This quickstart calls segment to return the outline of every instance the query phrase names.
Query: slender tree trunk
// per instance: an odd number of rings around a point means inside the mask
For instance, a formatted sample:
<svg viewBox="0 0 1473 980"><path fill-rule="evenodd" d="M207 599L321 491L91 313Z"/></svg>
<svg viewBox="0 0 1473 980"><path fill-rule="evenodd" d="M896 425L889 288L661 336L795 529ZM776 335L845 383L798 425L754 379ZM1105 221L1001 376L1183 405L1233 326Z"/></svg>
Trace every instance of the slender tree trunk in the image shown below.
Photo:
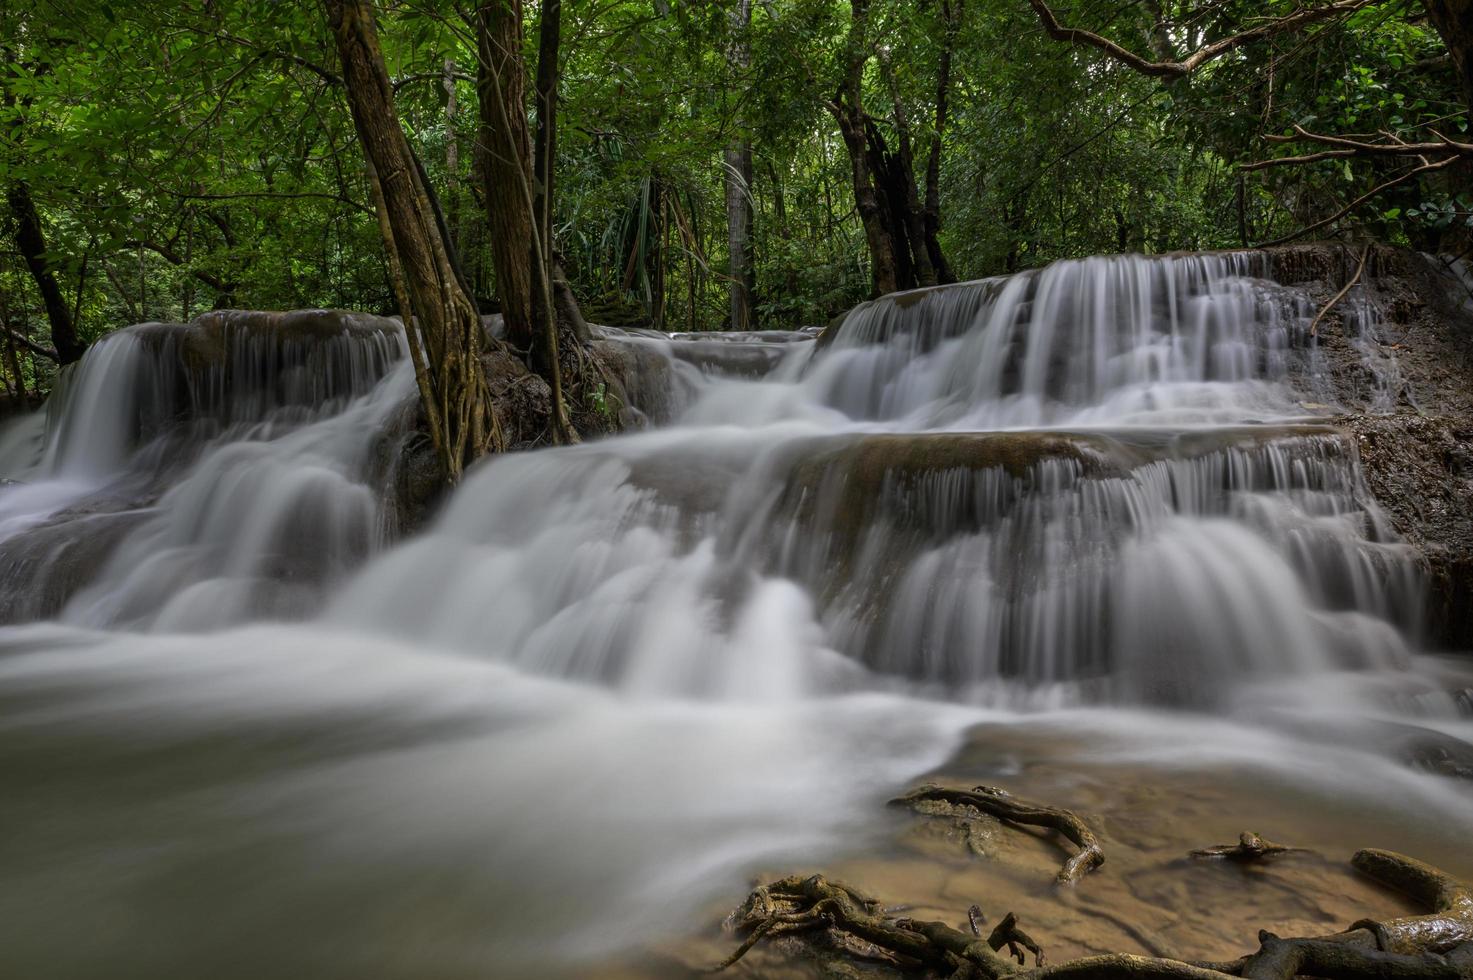
<svg viewBox="0 0 1473 980"><path fill-rule="evenodd" d="M537 223L542 250L541 261L545 267L551 268L554 260L554 218L553 214L556 144L556 130L561 29L561 0L543 0L539 25L539 39L535 86L536 136L534 159L534 218Z"/></svg>
<svg viewBox="0 0 1473 980"><path fill-rule="evenodd" d="M745 120L739 116L733 122L737 134L723 151L723 176L726 209L731 329L737 331L753 329L754 324L755 275L752 244L752 185L753 173L751 144L745 135ZM751 0L737 0L729 21L731 37L725 54L729 72L740 84L750 67L750 46Z"/></svg>
<svg viewBox="0 0 1473 980"><path fill-rule="evenodd" d="M477 310L454 266L451 251L397 115L368 0L322 0L339 54L352 117L368 166L380 224L430 432L447 481L458 482L466 465L493 448L502 449L480 357L485 341Z"/></svg>
<svg viewBox="0 0 1473 980"><path fill-rule="evenodd" d="M551 264L551 243L543 241L536 216L532 150L525 111L525 66L522 54L523 24L521 0L490 0L476 8L476 30L478 46L477 89L481 112L481 164L493 258L509 342L527 354L530 365L550 384L553 438L561 444L578 441L568 417L564 394ZM552 73L551 108L555 107L556 51L547 69ZM547 153L545 167L553 166L553 154Z"/></svg>
<svg viewBox="0 0 1473 980"><path fill-rule="evenodd" d="M523 24L521 0L491 0L477 7L478 68L477 93L480 106L480 161L494 271L508 338L513 347L535 362L534 347L533 275L528 251L533 240L533 218L529 192L531 188L531 149L524 107L525 72L522 54Z"/></svg>
<svg viewBox="0 0 1473 980"><path fill-rule="evenodd" d="M56 278L49 258L41 221L28 187L22 180L11 183L7 197L15 228L15 241L40 294L50 327L53 346L57 353L59 363L63 365L78 360L85 351L86 345L79 340L70 310Z"/></svg>
<svg viewBox="0 0 1473 980"><path fill-rule="evenodd" d="M940 0L945 27L944 41L938 65L933 134L927 160L924 229L926 247L936 274L937 281L941 283L955 282L956 278L940 246L941 215L939 185L943 138L949 116L949 96L953 54L957 32L962 16L962 0Z"/></svg>
<svg viewBox="0 0 1473 980"><path fill-rule="evenodd" d="M751 185L753 174L751 146L745 139L736 139L723 152L723 171L727 224L728 268L731 330L753 330L755 281L752 244L752 218Z"/></svg>
<svg viewBox="0 0 1473 980"><path fill-rule="evenodd" d="M896 257L892 239L885 225L877 195L872 182L867 141L861 112L856 114L840 104L833 111L850 159L851 182L858 214L864 231L871 260L871 275L874 296L896 291L898 287Z"/></svg>
<svg viewBox="0 0 1473 980"><path fill-rule="evenodd" d="M454 59L446 57L443 63L442 85L446 95L445 109L446 139L445 163L446 169L446 222L455 254L461 255L459 200L459 176L460 162L457 126L459 111Z"/></svg>
<svg viewBox="0 0 1473 980"><path fill-rule="evenodd" d="M869 58L867 32L868 0L850 0L851 16L849 28L841 54L841 80L836 96L825 105L835 119L850 159L851 184L871 260L871 275L874 296L898 290L896 248L875 190L866 129L867 118L862 104L862 82L864 67Z"/></svg>
<svg viewBox="0 0 1473 980"><path fill-rule="evenodd" d="M8 298L4 290L0 290L0 329L3 329L5 336L6 365L13 380L12 388L18 401L18 405L23 408L27 403L27 392L17 347L16 335L14 331L18 328L11 322Z"/></svg>
<svg viewBox="0 0 1473 980"><path fill-rule="evenodd" d="M549 271L558 326L572 333L571 343L584 344L592 339L591 331L567 280L555 235L555 203L558 91L560 76L561 0L544 0L540 16L538 57L535 85L536 137L534 148L534 217L539 230L543 267Z"/></svg>
<svg viewBox="0 0 1473 980"><path fill-rule="evenodd" d="M881 64L892 99L892 116L896 130L897 148L892 168L896 177L898 201L894 224L903 226L910 252L910 263L914 280L906 286L934 286L937 282L937 276L926 241L925 218L916 184L911 133L901 94L888 57L882 55Z"/></svg>
<svg viewBox="0 0 1473 980"><path fill-rule="evenodd" d="M1153 19L1153 23L1148 33L1147 42L1152 55L1157 61L1170 62L1178 60L1178 55L1171 37L1162 0L1145 0L1145 6L1148 13Z"/></svg>
<svg viewBox="0 0 1473 980"><path fill-rule="evenodd" d="M840 87L826 107L837 123L850 163L850 183L854 193L854 206L865 231L865 242L869 249L869 271L876 297L901 288L900 252L884 206L875 191L875 161L869 136L869 116L865 115L862 94L866 63L869 59L869 0L850 0L850 21L840 63Z"/></svg>

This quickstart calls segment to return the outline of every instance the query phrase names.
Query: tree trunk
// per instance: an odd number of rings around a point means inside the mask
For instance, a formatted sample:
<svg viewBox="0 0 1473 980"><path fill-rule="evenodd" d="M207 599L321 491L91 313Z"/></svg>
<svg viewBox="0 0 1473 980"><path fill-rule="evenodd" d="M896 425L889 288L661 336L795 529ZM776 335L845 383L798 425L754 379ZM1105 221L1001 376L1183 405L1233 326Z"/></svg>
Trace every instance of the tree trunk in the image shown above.
<svg viewBox="0 0 1473 980"><path fill-rule="evenodd" d="M339 54L352 117L368 166L380 224L432 440L448 482L458 482L466 465L491 449L502 449L480 356L485 341L478 312L455 269L451 251L397 115L368 0L322 0Z"/></svg>
<svg viewBox="0 0 1473 980"><path fill-rule="evenodd" d="M454 59L446 57L443 63L442 85L446 95L445 109L446 141L445 161L446 171L446 222L455 254L462 255L458 190L460 163L458 136L456 127L459 110Z"/></svg>
<svg viewBox="0 0 1473 980"><path fill-rule="evenodd" d="M752 224L753 214L751 193L753 174L751 145L744 134L745 120L739 117L732 122L739 135L731 140L723 152L723 175L728 235L728 265L731 330L741 331L752 329L754 325L755 274L752 245ZM731 40L725 53L729 72L740 84L750 66L750 46L751 0L738 0L730 15Z"/></svg>
<svg viewBox="0 0 1473 980"><path fill-rule="evenodd" d="M944 255L939 242L941 223L939 184L943 137L948 120L951 70L956 37L962 14L962 0L942 0L941 8L945 26L944 40L938 67L933 134L927 160L924 229L926 247L939 283L950 283L957 280Z"/></svg>
<svg viewBox="0 0 1473 980"><path fill-rule="evenodd" d="M480 161L493 264L509 343L532 362L539 360L534 336L533 281L529 249L534 238L531 196L531 149L524 106L525 69L522 54L523 25L521 0L491 0L477 7L478 70L476 87L480 109Z"/></svg>
<svg viewBox="0 0 1473 980"><path fill-rule="evenodd" d="M874 188L862 98L862 80L864 67L869 58L866 35L869 0L850 0L851 19L841 58L841 81L836 95L826 106L836 121L851 163L851 184L870 256L873 295L897 291L897 254Z"/></svg>
<svg viewBox="0 0 1473 980"><path fill-rule="evenodd" d="M892 118L896 129L897 147L892 167L896 180L897 192L895 223L903 226L910 252L910 263L914 282L907 282L906 286L934 286L937 282L937 276L926 241L925 218L916 184L910 127L900 91L887 55L882 55L881 64L892 99Z"/></svg>
<svg viewBox="0 0 1473 980"><path fill-rule="evenodd" d="M1425 6L1430 19L1445 43L1459 80L1464 103L1465 111L1473 122L1473 0L1425 0Z"/></svg>
<svg viewBox="0 0 1473 980"><path fill-rule="evenodd" d="M87 348L78 338L71 313L56 278L48 256L41 220L27 185L21 180L10 185L7 198L15 225L15 241L40 294L50 327L53 346L58 356L58 363L63 365L78 360Z"/></svg>
<svg viewBox="0 0 1473 980"><path fill-rule="evenodd" d="M862 114L852 112L841 104L832 109L851 162L851 182L857 210L864 230L871 261L872 292L877 296L896 291L898 287L895 251L891 237L885 225L880 206L871 178L868 148Z"/></svg>
<svg viewBox="0 0 1473 980"><path fill-rule="evenodd" d="M561 26L561 0L543 0L539 25L539 41L535 85L536 137L534 160L534 218L537 223L542 250L541 261L545 268L552 268L555 254L553 208L554 196L557 112Z"/></svg>
<svg viewBox="0 0 1473 980"><path fill-rule="evenodd" d="M728 267L731 330L748 330L754 328L753 297L755 290L755 280L751 233L752 211L750 190L753 174L751 145L743 139L737 139L723 151L723 170L727 224Z"/></svg>
<svg viewBox="0 0 1473 980"><path fill-rule="evenodd" d="M535 86L536 138L534 149L535 194L533 212L539 231L543 266L550 274L554 306L559 327L571 333L571 343L584 344L593 338L566 277L555 237L555 191L558 96L560 73L561 0L544 0L539 27L539 44Z"/></svg>
<svg viewBox="0 0 1473 980"><path fill-rule="evenodd" d="M560 444L578 441L568 417L563 390L559 340L552 279L551 243L543 240L536 214L532 151L525 110L525 63L522 55L523 21L521 0L490 0L477 8L476 27L478 50L477 92L481 111L481 164L493 258L508 341L526 354L529 365L545 379L550 387L553 439ZM555 107L557 35L540 41L553 43L548 92L550 109ZM554 163L550 150L543 165L550 170Z"/></svg>
<svg viewBox="0 0 1473 980"><path fill-rule="evenodd" d="M8 300L5 291L0 290L0 328L4 333L7 368L13 380L12 388L19 406L23 407L28 404L28 397L18 352L15 330L21 329L11 322Z"/></svg>

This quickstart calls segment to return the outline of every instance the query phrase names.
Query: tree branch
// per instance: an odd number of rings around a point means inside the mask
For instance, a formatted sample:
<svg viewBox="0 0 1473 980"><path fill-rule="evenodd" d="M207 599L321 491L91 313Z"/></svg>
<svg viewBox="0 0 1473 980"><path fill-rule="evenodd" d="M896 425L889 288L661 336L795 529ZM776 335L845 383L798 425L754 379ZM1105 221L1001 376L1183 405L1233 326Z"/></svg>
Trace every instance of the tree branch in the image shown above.
<svg viewBox="0 0 1473 980"><path fill-rule="evenodd" d="M60 361L57 352L51 348L32 340L21 332L13 328L0 328L10 337L29 350L54 362Z"/></svg>
<svg viewBox="0 0 1473 980"><path fill-rule="evenodd" d="M1425 164L1404 172L1400 175L1382 183L1350 203L1332 215L1288 235L1263 243L1258 247L1267 247L1287 243L1326 226L1340 219L1362 204L1389 189L1402 184L1419 175L1439 170L1461 159L1457 154L1436 162Z"/></svg>
<svg viewBox="0 0 1473 980"><path fill-rule="evenodd" d="M1203 65L1247 44L1278 34L1299 30L1318 22L1337 18L1381 2L1381 0L1341 0L1321 6L1303 8L1291 14L1270 20L1256 27L1202 46L1179 61L1153 61L1136 54L1102 35L1083 29L1064 26L1044 0L1029 0L1047 33L1054 39L1094 48L1141 74L1161 78L1178 78L1188 76Z"/></svg>
<svg viewBox="0 0 1473 980"><path fill-rule="evenodd" d="M188 267L188 261L167 245L148 240L139 240L135 239L124 242L126 247L146 249L162 257L172 265L180 267ZM202 282L221 292L233 292L236 287L217 276L204 270L190 267L185 270Z"/></svg>

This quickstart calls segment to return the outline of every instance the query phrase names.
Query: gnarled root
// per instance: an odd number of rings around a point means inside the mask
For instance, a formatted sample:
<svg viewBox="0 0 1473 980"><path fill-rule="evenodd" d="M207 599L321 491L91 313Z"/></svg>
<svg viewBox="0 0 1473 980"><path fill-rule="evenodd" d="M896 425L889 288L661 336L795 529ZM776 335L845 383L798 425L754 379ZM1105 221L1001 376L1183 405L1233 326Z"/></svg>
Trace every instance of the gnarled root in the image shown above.
<svg viewBox="0 0 1473 980"><path fill-rule="evenodd" d="M1042 967L1045 962L1045 956L1039 944L1018 927L1016 914L1009 912L989 936L988 944L993 951L1000 951L1005 944L1011 956L1022 966L1026 963L1025 950L1034 954L1036 966Z"/></svg>
<svg viewBox="0 0 1473 980"><path fill-rule="evenodd" d="M1013 964L998 957L985 941L940 923L887 917L878 902L845 885L817 875L806 878L790 877L757 888L728 921L737 931L748 933L740 947L716 968L717 972L734 964L761 939L818 923L871 944L900 961L912 963L934 975L974 977L997 980L1014 972Z"/></svg>
<svg viewBox="0 0 1473 980"><path fill-rule="evenodd" d="M1253 832L1244 832L1236 845L1219 845L1190 851L1190 856L1205 858L1218 858L1239 861L1251 861L1288 853L1305 852L1305 848L1281 845L1270 841Z"/></svg>
<svg viewBox="0 0 1473 980"><path fill-rule="evenodd" d="M1363 929L1356 930L1330 937L1282 939L1266 931L1259 933L1260 950L1245 960L1239 975L1244 980L1290 980L1298 976L1333 978L1342 980L1469 980L1468 967L1436 953L1409 955L1381 951L1376 948L1374 935Z"/></svg>
<svg viewBox="0 0 1473 980"><path fill-rule="evenodd" d="M1378 948L1391 953L1447 952L1473 942L1473 890L1466 884L1427 864L1394 852L1376 849L1364 849L1352 857L1352 865L1364 874L1403 893L1430 910L1428 914L1376 922L1368 920L1356 923L1352 928L1369 930L1375 937Z"/></svg>
<svg viewBox="0 0 1473 980"><path fill-rule="evenodd" d="M1008 913L986 940L980 939L980 912L975 905L967 912L971 934L944 924L889 916L879 902L850 887L818 876L786 878L757 888L728 921L746 939L716 970L731 966L764 938L823 927L852 949L856 941L910 973L961 980L1156 980L1224 980L1291 980L1297 976L1335 980L1473 980L1473 889L1433 867L1390 851L1364 850L1355 854L1352 864L1364 873L1403 892L1432 909L1425 915L1356 923L1345 932L1329 936L1287 939L1260 931L1258 951L1230 963L1199 963L1122 954L1087 957L1047 966L1039 943L1019 929L1017 917ZM1034 953L1035 967L1028 970L1024 950ZM1013 959L997 955L1006 946Z"/></svg>
<svg viewBox="0 0 1473 980"><path fill-rule="evenodd" d="M1094 833L1076 814L1069 810L1022 801L995 787L978 786L969 791L926 784L892 801L892 805L904 805L914 808L917 803L940 802L958 810L969 808L1015 824L1044 827L1056 831L1075 844L1080 849L1068 859L1056 877L1059 883L1072 882L1105 862L1104 853Z"/></svg>

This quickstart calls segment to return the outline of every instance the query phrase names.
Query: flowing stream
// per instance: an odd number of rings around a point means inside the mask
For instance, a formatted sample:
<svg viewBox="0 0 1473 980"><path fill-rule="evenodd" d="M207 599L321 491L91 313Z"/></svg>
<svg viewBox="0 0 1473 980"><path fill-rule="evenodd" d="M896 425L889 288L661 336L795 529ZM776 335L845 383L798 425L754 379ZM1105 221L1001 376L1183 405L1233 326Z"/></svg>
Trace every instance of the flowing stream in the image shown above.
<svg viewBox="0 0 1473 980"><path fill-rule="evenodd" d="M1023 762L1076 775L1109 766L1146 781L1234 779L1243 823L1289 792L1306 828L1315 818L1472 872L1473 793L1412 763L1473 740L1459 697L1469 670L1420 652L1418 566L1363 488L1353 441L1321 421L1336 399L1307 330L1316 308L1254 254L1083 260L1023 275L883 298L855 309L833 339L800 334L685 337L608 330L602 342L640 368L628 388L649 429L582 446L511 455L477 466L424 531L400 536L388 471L414 384L391 323L364 317L330 329L274 333L246 315L127 328L96 344L41 413L0 429L0 603L10 625L0 637L0 975L62 977L446 977L586 975L645 945L699 930L744 894L751 873L807 868L889 846L901 819L881 804L925 774L952 764L1005 781ZM1359 317L1370 375L1392 391L1396 366L1374 343L1374 309Z"/></svg>

